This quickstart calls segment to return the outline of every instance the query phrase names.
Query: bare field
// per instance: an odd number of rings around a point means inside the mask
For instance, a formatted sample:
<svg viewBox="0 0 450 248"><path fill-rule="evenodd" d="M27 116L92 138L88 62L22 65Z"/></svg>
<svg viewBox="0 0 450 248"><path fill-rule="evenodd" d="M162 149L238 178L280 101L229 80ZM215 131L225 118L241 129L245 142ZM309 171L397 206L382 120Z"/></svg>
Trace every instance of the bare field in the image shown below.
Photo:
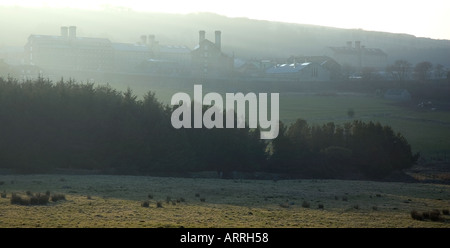
<svg viewBox="0 0 450 248"><path fill-rule="evenodd" d="M22 228L49 227L73 228L158 227L213 227L217 228L236 227L253 227L276 228L280 227L303 228L307 227L322 228L396 228L417 227L450 228L450 216L441 214L441 219L437 221L412 219L410 214L412 210L425 211L450 209L450 185L412 183L330 180L236 180L132 176L68 175L2 175L0 179L0 192L6 193L0 200L0 227L7 228L18 227ZM24 194L26 191L60 193L65 194L66 200L55 202L42 206L26 206L11 204L11 193ZM148 207L141 206L144 201L150 202ZM157 202L161 203L162 207L157 207Z"/></svg>

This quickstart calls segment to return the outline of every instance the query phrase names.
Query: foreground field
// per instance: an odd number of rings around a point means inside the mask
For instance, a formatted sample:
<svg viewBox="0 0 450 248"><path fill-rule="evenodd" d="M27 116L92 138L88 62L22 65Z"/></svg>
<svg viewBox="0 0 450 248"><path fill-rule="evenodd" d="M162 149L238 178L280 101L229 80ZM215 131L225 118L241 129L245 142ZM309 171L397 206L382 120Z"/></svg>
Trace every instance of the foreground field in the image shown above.
<svg viewBox="0 0 450 248"><path fill-rule="evenodd" d="M71 175L0 175L0 192L6 193L0 199L0 227L54 227L71 228L94 227L215 227L219 228L232 227L291 227L295 228L314 227L332 228L337 227L363 228L450 227L450 216L441 214L439 221L424 220L420 221L412 219L410 214L412 210L425 211L450 209L450 186L434 184L328 180L284 180L280 181L262 180L229 180L197 178L144 177L126 176ZM26 206L11 204L12 193L25 195L25 191L60 193L66 195L66 200L49 203L43 206ZM144 201L150 202L148 207L141 206ZM157 208L157 202L162 206Z"/></svg>

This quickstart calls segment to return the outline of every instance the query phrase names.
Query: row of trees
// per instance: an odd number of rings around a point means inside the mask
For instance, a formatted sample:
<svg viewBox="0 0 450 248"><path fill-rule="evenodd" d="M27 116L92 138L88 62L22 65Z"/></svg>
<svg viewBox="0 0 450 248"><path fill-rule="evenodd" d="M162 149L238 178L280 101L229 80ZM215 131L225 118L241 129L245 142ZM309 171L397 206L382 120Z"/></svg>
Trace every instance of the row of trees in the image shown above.
<svg viewBox="0 0 450 248"><path fill-rule="evenodd" d="M142 100L138 99L129 88L126 92L117 91L109 86L95 86L91 83L81 84L70 80L53 83L42 78L33 81L19 82L12 78L0 79L0 167L10 168L20 172L45 172L56 168L77 169L92 169L117 173L134 174L146 174L156 172L166 173L205 170L248 170L265 161L264 144L259 138L259 134L249 129L174 129L171 125L170 117L173 109L160 103L152 92L147 93Z"/></svg>
<svg viewBox="0 0 450 248"><path fill-rule="evenodd" d="M408 61L400 59L389 65L385 69L385 74L380 74L378 69L371 67L363 67L359 69L348 65L343 65L341 70L344 78L348 78L355 73L365 80L374 81L382 81L388 79L396 81L406 81L415 80L417 81L434 80L450 79L450 72L441 64L437 64L433 65L430 61L423 61L418 63L414 65Z"/></svg>
<svg viewBox="0 0 450 248"><path fill-rule="evenodd" d="M410 145L402 135L393 131L390 126L383 126L379 123L355 121L346 123L342 126L336 125L332 122L322 125L309 125L306 121L299 119L288 127L283 125L278 138L272 142L272 154L269 166L269 171L288 173L296 173L308 177L331 178L360 177L365 178L382 178L394 171L407 168L417 161L419 154L412 154Z"/></svg>
<svg viewBox="0 0 450 248"><path fill-rule="evenodd" d="M390 65L385 70L392 75L395 80L400 80L400 81L409 79L424 80L434 78L439 79L448 78L448 74L442 64L437 64L434 66L430 61L424 61L420 62L413 66L412 64L405 60L397 60L394 64Z"/></svg>
<svg viewBox="0 0 450 248"><path fill-rule="evenodd" d="M348 123L341 127L331 123L322 126L310 125L301 120L287 127L281 122L280 136L269 143L259 138L259 131L247 128L223 129L176 129L171 126L170 117L175 106L167 106L160 103L150 91L140 100L130 90L120 92L108 86L96 86L88 83L82 84L70 80L53 83L42 78L32 81L20 82L11 78L6 79L0 78L0 167L28 173L49 172L56 168L100 170L104 172L125 174L180 173L209 170L215 170L224 172L239 171L255 172L262 171L312 177L347 177L354 174L377 178L385 176L391 171L411 166L415 159L407 142L401 135L395 133L388 127L379 124L358 122Z"/></svg>

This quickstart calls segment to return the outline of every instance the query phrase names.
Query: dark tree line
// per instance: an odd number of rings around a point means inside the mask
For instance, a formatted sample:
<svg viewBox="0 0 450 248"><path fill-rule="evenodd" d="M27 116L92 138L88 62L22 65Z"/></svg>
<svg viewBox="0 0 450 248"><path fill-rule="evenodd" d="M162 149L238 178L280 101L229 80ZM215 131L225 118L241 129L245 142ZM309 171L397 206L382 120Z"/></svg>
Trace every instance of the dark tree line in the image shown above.
<svg viewBox="0 0 450 248"><path fill-rule="evenodd" d="M387 66L386 72L390 73L394 80L398 80L401 81L414 79L417 81L424 81L435 78L436 79L442 79L449 78L445 74L445 67L441 64L436 64L434 67L431 62L427 61L423 61L418 63L413 66L412 64L405 60L396 60L394 64Z"/></svg>
<svg viewBox="0 0 450 248"><path fill-rule="evenodd" d="M155 173L181 174L188 172L211 170L221 171L226 174L232 171L263 171L315 177L341 177L361 173L375 177L383 176L393 170L405 168L411 166L415 159L407 142L400 134L395 134L389 127L378 124L357 122L347 123L342 128L332 123L321 126L311 126L301 119L287 128L282 122L279 137L270 142L259 139L260 132L249 128L217 129L196 128L186 129L176 129L172 127L170 119L173 109L177 106L167 106L160 103L152 92L148 92L140 101L130 89L122 93L108 86L95 86L89 83L77 83L71 80L54 82L41 78L31 81L20 82L12 78L0 78L0 168L8 168L20 173L41 173L50 172L56 168L97 170L108 173L144 175Z"/></svg>
<svg viewBox="0 0 450 248"><path fill-rule="evenodd" d="M209 170L227 171L236 170L256 170L265 160L265 145L259 138L259 134L247 128L243 129L176 129L172 127L170 119L173 108L160 103L152 92L148 93L139 101L130 89L125 92L120 92L108 86L95 86L89 83L79 83L64 80L54 83L42 78L32 81L20 82L12 78L4 79L0 77L0 168L10 168L20 172L46 172L56 168L77 169L94 169L112 173L135 174L146 174L155 172L170 173L182 173L190 171Z"/></svg>
<svg viewBox="0 0 450 248"><path fill-rule="evenodd" d="M331 122L323 125L310 125L305 121L300 119L288 127L282 125L279 137L272 142L272 153L268 169L269 171L296 174L303 177L326 178L365 178L376 179L385 177L394 171L407 168L417 161L419 154L412 154L410 145L402 135L393 131L389 126L383 126L379 123L357 121L346 123L342 126L338 126Z"/></svg>

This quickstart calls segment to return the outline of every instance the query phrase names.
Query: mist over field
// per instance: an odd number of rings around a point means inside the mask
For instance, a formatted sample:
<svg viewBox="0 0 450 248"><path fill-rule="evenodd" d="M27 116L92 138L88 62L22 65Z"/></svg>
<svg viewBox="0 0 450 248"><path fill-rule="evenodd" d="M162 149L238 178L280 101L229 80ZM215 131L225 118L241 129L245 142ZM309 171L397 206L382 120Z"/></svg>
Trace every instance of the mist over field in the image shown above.
<svg viewBox="0 0 450 248"><path fill-rule="evenodd" d="M260 228L349 227L366 228L419 227L450 228L450 40L419 37L408 34L259 20L208 13L174 14L140 11L124 7L105 7L102 11L51 7L34 8L0 5L0 227L78 227L167 227ZM262 140L261 115L272 118L270 129L276 126L277 136ZM249 125L250 115L259 121L257 127ZM238 117L247 122L238 129ZM266 101L260 101L264 93L271 97ZM233 106L229 116L224 106ZM231 98L240 92L242 97Z"/></svg>
<svg viewBox="0 0 450 248"><path fill-rule="evenodd" d="M115 42L135 43L139 41L141 35L153 34L161 44L174 45L182 45L194 48L197 44L197 34L199 30L208 30L207 38L213 39L213 30L221 30L223 34L223 49L226 53L247 59L254 58L260 59L267 58L286 58L293 55L302 55L306 56L323 55L326 47L345 45L345 42L358 40L368 47L374 47L382 49L389 54L389 64L399 59L404 59L414 64L423 61L430 61L449 67L450 41L418 37L408 34L399 34L357 29L343 29L321 26L253 20L246 18L231 18L211 13L179 14L172 14L145 12L138 12L125 8L108 8L103 11L54 8L39 8L9 7L1 6L0 14L3 18L7 17L8 21L0 23L0 29L4 35L0 42L0 46L24 46L27 38L31 34L59 35L59 27L74 25L78 27L78 35L86 37L108 38Z"/></svg>

